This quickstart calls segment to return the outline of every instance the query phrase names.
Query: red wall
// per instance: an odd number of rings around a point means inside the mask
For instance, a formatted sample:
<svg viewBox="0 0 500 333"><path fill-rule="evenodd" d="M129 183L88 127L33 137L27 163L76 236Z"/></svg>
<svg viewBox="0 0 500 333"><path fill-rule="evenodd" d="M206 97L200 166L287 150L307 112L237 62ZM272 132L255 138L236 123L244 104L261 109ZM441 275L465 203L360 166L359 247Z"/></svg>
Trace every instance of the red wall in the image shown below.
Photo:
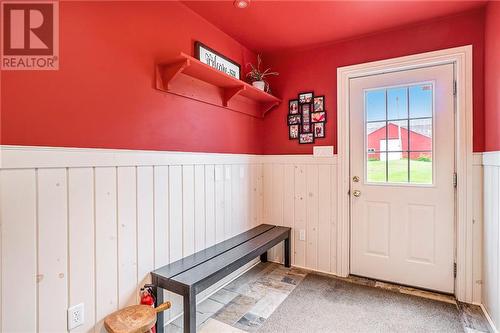
<svg viewBox="0 0 500 333"><path fill-rule="evenodd" d="M471 44L473 45L474 97L474 151L484 151L484 90L483 86L484 10L480 10L391 31L384 32L333 44L300 50L290 50L265 55L266 63L281 74L270 82L274 91L285 100L296 98L297 92L313 90L318 95L326 95L327 125L326 132L327 138L316 140L316 145L337 145L336 130L336 94L337 84L336 71L338 67L401 56ZM287 103L283 103L279 108L268 113L264 121L264 154L298 154L311 153L313 145L299 145L297 141L288 140L288 128L286 124ZM493 126L498 126L498 120ZM496 23L498 28L498 18Z"/></svg>
<svg viewBox="0 0 500 333"><path fill-rule="evenodd" d="M153 90L154 62L168 59L182 51L192 55L194 41L199 40L244 65L256 58L253 53L178 2L111 2L60 2L60 71L20 71L2 72L1 97L1 144L117 148L242 153L262 153L262 120L195 101Z"/></svg>
<svg viewBox="0 0 500 333"><path fill-rule="evenodd" d="M474 151L481 151L485 148L484 135L483 81L484 14L481 10L422 24L319 47L300 50L289 50L265 56L266 62L281 73L272 83L274 92L286 101L278 108L267 113L264 121L217 107L158 91L153 88L153 74L155 62L168 59L182 51L192 55L194 40L200 40L244 65L256 58L253 53L178 2L148 2L147 6L138 2L60 2L60 71L2 71L1 98L1 144L115 148L269 154L312 153L312 145L300 145L295 141L289 141L285 119L288 98L295 98L298 91L313 90L318 94L325 94L328 117L326 139L316 139L319 145L336 145L336 67L469 44L474 44ZM486 150L494 150L500 148L500 135L496 128L499 122L499 47L495 32L499 30L498 4L489 4L487 44L490 51L486 58L491 74L487 76Z"/></svg>
<svg viewBox="0 0 500 333"><path fill-rule="evenodd" d="M486 9L485 38L485 151L496 151L500 150L500 59L500 2L489 2Z"/></svg>

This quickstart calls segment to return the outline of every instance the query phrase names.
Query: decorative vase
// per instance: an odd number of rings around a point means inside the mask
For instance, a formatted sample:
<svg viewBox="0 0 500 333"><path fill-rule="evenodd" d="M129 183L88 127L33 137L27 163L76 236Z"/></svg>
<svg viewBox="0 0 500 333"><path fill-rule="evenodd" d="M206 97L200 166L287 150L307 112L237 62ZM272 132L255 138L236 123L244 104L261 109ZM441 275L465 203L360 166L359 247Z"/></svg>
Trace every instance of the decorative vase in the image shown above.
<svg viewBox="0 0 500 333"><path fill-rule="evenodd" d="M263 92L265 89L265 82L263 81L255 81L251 83L253 84L252 85L258 89L262 90Z"/></svg>

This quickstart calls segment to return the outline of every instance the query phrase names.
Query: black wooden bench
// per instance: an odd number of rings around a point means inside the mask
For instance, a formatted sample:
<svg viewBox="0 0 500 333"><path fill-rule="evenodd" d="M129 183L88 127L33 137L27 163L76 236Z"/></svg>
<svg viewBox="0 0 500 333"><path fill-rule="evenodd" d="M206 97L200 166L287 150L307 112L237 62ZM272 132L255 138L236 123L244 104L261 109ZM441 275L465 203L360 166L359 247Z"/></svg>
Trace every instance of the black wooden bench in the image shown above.
<svg viewBox="0 0 500 333"><path fill-rule="evenodd" d="M155 288L157 305L163 303L163 288L183 296L184 320L184 332L192 333L196 332L196 295L218 281L254 259L260 256L261 261L267 261L267 250L284 240L285 254L285 266L290 268L290 242L291 228L262 224L250 230L192 255L160 268L152 272L152 283ZM159 312L156 327L156 332L163 333L163 314Z"/></svg>

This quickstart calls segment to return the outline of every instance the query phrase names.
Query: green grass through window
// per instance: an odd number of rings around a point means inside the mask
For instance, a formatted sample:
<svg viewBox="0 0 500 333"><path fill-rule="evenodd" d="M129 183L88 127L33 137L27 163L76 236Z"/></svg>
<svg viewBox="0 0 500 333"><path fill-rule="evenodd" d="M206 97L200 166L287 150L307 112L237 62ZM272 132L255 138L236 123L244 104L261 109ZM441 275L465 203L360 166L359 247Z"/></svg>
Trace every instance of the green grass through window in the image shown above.
<svg viewBox="0 0 500 333"><path fill-rule="evenodd" d="M410 160L410 183L423 184L432 184L432 161L428 161ZM408 159L402 159L398 160L388 160L388 182L401 183L408 182ZM386 182L386 161L374 160L368 160L367 173L368 182Z"/></svg>

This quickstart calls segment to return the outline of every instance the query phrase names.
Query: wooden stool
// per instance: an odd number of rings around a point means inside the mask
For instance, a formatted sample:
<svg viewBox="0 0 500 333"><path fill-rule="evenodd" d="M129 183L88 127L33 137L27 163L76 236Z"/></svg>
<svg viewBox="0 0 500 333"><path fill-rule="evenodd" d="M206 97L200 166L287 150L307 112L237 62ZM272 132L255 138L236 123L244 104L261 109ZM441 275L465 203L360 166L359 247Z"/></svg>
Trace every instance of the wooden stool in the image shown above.
<svg viewBox="0 0 500 333"><path fill-rule="evenodd" d="M151 329L156 323L157 318L156 313L164 311L171 307L171 303L167 301L156 308L146 305L132 305L115 312L106 317L104 321L104 326L109 333L141 333L150 332Z"/></svg>

